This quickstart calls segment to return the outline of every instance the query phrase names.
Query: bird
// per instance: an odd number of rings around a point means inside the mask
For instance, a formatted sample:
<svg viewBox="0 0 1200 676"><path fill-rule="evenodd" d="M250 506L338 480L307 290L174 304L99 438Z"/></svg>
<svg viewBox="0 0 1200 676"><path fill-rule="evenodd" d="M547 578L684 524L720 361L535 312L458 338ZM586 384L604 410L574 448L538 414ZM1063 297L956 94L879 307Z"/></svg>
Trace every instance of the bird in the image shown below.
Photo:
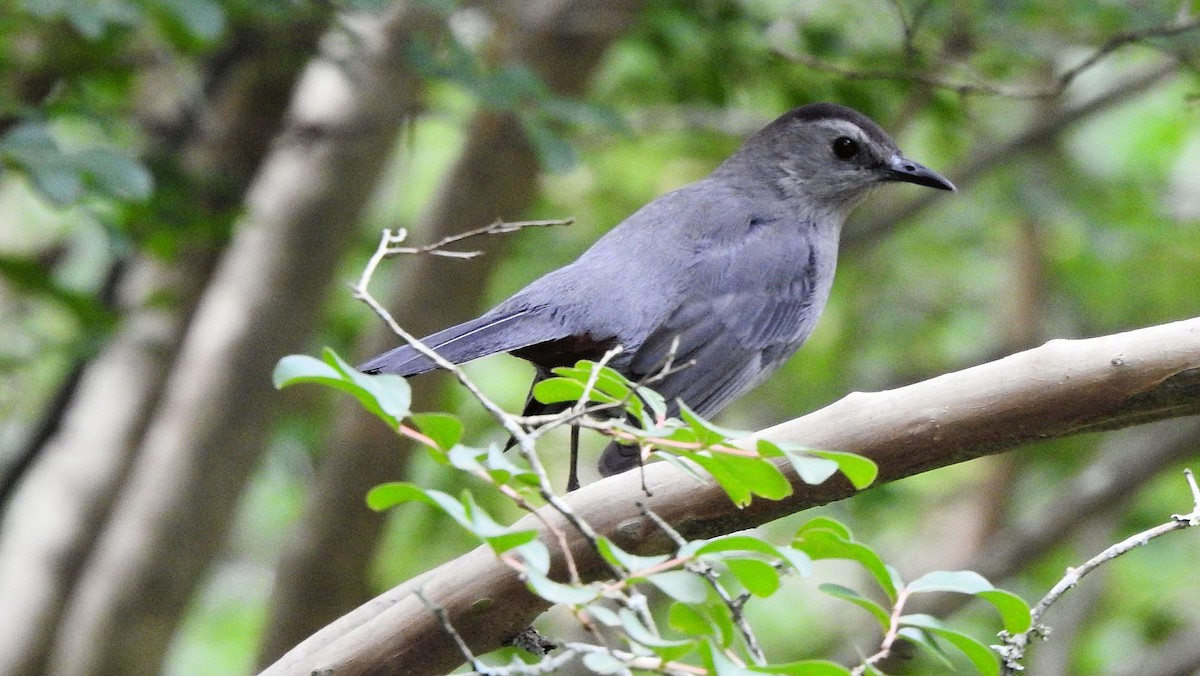
<svg viewBox="0 0 1200 676"><path fill-rule="evenodd" d="M904 182L952 192L956 186L934 171L905 157L885 131L865 114L836 103L812 103L792 109L756 132L707 176L656 198L602 236L576 260L537 279L481 316L429 335L421 341L454 365L505 351L535 366L534 384L552 375L553 368L601 358L614 346L622 349L606 364L636 383L659 370L669 357L687 368L673 369L653 385L668 403L668 414L678 416L680 401L700 416L709 417L772 374L801 347L814 328L832 289L841 230L849 214L873 188L889 182ZM407 344L368 360L357 368L366 373L411 376L435 369L434 363ZM602 452L597 468L604 477L641 466L641 449L612 441ZM569 490L577 489L577 428L572 428ZM537 402L530 393L525 415L562 410Z"/></svg>

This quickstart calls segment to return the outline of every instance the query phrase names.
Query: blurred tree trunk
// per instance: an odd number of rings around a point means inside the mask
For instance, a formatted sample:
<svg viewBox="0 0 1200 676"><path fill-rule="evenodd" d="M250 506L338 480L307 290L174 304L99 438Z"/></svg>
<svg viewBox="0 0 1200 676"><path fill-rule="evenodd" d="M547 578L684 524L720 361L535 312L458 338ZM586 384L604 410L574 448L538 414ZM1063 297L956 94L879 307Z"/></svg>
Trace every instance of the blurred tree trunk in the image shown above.
<svg viewBox="0 0 1200 676"><path fill-rule="evenodd" d="M395 434L356 406L343 401L326 448L330 450L309 498L304 517L290 541L278 571L260 660L267 665L313 632L369 598L368 573L385 517L366 509L363 496L372 485L401 476L409 458ZM500 60L525 62L560 96L579 96L609 45L627 30L641 4L635 0L557 0L546 2L498 2L485 5L498 27L494 52ZM469 129L466 148L442 184L434 203L415 231L428 242L496 219L517 220L535 199L540 162L516 115L482 111L477 113ZM507 238L489 238L471 244L488 254L470 261L453 261L425 256L406 259L407 273L399 277L393 289L393 314L418 336L462 320L479 309L479 294ZM435 409L443 399L445 379L416 388L415 410ZM381 325L365 340L363 356L393 347L398 339Z"/></svg>
<svg viewBox="0 0 1200 676"><path fill-rule="evenodd" d="M0 674L30 674L43 672L62 612L133 461L144 432L153 415L172 362L201 293L213 270L220 238L211 236L186 244L184 253L169 261L142 255L129 262L120 284L118 306L122 321L118 330L94 359L82 366L80 382L58 416L58 430L41 449L6 513L0 542ZM141 120L153 143L147 154L151 163L173 166L170 175L188 183L192 208L215 230L231 217L268 147L262 129L277 129L286 110L295 77L314 48L320 23L303 21L290 24L285 31L275 27L239 26L229 48L206 63L209 101L163 101L159 79L176 75L151 72L142 75L153 98ZM179 220L166 203L156 215L167 222ZM193 107L204 111L193 116L187 111ZM154 299L171 298L169 307Z"/></svg>
<svg viewBox="0 0 1200 676"><path fill-rule="evenodd" d="M157 671L178 621L228 530L240 494L265 445L272 417L271 369L279 355L298 349L312 329L327 285L396 138L398 128L413 110L420 84L400 56L414 30L431 34L437 29L430 14L404 6L381 21L361 21L353 35L348 21L329 37L330 58L310 64L292 102L288 127L282 130L256 176L245 203L246 214L228 250L204 292L137 453L130 476L67 605L51 656L53 674L153 673ZM249 138L269 137L278 126L251 133ZM230 143L247 143L234 135Z"/></svg>

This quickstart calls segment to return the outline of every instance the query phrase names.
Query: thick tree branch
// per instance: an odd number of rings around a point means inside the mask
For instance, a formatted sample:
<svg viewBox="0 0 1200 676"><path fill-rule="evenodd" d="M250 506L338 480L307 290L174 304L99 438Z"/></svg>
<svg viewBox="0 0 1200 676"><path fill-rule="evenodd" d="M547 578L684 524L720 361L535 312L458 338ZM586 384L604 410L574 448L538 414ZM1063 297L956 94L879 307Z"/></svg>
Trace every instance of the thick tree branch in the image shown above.
<svg viewBox="0 0 1200 676"><path fill-rule="evenodd" d="M776 441L862 453L880 464L880 484L1007 449L1032 441L1200 413L1200 318L1098 338L1057 341L992 362L898 389L875 393L855 393L819 411L756 434ZM446 612L477 653L497 647L546 609L546 603L530 592L488 549L480 548L385 593L318 632L263 673L270 674L308 673L326 669L339 675L374 673L429 674L446 672L461 660L461 653L413 592L418 589ZM785 515L853 495L852 487L835 479L818 486L806 486L789 473L797 492L780 502L758 500L744 510L734 508L718 485L697 483L666 462L645 467L645 483L653 496L643 496L639 474L630 472L592 484L568 496L573 509L620 546L643 553L668 551L670 540L642 513L641 502L675 527L687 538L709 537L753 527ZM583 576L600 576L605 568L579 537L571 545ZM540 528L532 515L518 523L519 527ZM557 524L562 518L550 512L543 517Z"/></svg>

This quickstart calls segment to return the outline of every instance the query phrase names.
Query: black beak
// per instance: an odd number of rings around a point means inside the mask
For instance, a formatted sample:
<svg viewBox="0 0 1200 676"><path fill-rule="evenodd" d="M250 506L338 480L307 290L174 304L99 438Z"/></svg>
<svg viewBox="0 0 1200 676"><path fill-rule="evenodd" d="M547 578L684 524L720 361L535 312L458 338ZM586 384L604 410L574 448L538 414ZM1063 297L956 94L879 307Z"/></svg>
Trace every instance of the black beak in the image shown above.
<svg viewBox="0 0 1200 676"><path fill-rule="evenodd" d="M902 181L948 191L956 191L955 186L948 180L932 170L916 162L907 159L897 154L892 156L883 170L886 180Z"/></svg>

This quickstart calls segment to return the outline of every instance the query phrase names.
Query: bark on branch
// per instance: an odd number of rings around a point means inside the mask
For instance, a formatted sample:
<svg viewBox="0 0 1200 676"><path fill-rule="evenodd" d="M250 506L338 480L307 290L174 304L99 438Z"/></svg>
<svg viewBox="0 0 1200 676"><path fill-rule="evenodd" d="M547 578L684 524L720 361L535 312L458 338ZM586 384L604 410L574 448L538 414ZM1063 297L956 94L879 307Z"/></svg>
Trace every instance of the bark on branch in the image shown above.
<svg viewBox="0 0 1200 676"><path fill-rule="evenodd" d="M853 451L871 457L880 467L879 484L1008 449L1028 442L1200 413L1200 322L1199 318L1094 339L1060 340L992 362L894 390L852 394L826 408L760 432L757 436L819 448ZM306 673L367 674L434 674L447 672L463 659L437 619L413 592L418 590L448 613L453 625L477 653L495 649L548 607L486 549L479 548L401 585L359 607L305 641L265 671L265 675ZM663 552L671 546L659 529L645 519L637 503L641 501L691 539L747 529L800 510L848 497L855 491L843 480L809 487L790 474L796 493L780 502L757 500L746 509L736 509L716 484L700 485L666 462L645 467L645 483L653 495L648 498L641 492L641 477L631 472L591 484L568 497L576 512L622 547L641 553ZM582 576L601 576L605 568L579 537L570 544ZM543 517L569 533L559 515L547 512ZM539 521L529 515L518 526L539 529Z"/></svg>

